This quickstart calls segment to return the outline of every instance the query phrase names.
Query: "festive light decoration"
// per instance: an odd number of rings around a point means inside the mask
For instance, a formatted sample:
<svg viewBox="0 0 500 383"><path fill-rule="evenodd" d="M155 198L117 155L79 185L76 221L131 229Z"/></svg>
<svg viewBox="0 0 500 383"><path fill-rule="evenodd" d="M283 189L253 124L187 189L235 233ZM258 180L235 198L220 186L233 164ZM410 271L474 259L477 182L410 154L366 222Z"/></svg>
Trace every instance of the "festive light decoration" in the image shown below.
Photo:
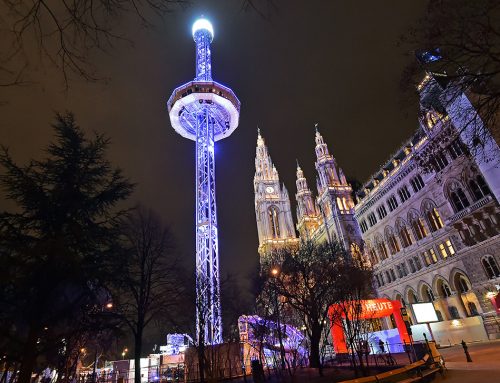
<svg viewBox="0 0 500 383"><path fill-rule="evenodd" d="M218 248L218 231L216 211L215 176L215 142L230 135L238 127L239 119L240 103L232 90L212 80L211 54L210 45L214 36L213 27L208 20L200 18L193 25L192 32L196 47L196 76L194 80L175 89L167 103L172 127L182 136L195 141L196 145L195 159L196 163L196 220L195 225L196 243L197 339L207 344L217 344L222 342L222 335Z"/></svg>

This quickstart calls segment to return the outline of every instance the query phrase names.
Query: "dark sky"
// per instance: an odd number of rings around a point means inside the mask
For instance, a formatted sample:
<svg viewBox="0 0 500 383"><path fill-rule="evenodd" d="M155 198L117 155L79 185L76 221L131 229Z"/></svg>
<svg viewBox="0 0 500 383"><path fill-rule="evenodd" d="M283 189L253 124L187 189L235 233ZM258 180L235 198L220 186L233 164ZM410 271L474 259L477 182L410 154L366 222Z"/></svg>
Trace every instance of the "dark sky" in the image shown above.
<svg viewBox="0 0 500 383"><path fill-rule="evenodd" d="M421 17L427 1L374 0L314 1L275 1L278 8L269 21L250 11L242 11L239 0L195 2L191 7L168 14L153 30L140 27L138 21L129 21L121 28L135 42L134 47L119 43L108 53L96 53L92 59L100 75L108 77L110 81L95 83L74 79L68 92L64 92L60 74L47 63L30 76L38 83L26 87L3 89L2 98L10 101L0 108L0 144L10 147L13 157L21 162L40 155L40 149L48 143L52 133L50 126L56 111L72 110L83 129L101 131L113 139L109 157L138 185L132 200L153 208L173 227L183 255L194 265L194 143L181 137L171 128L165 103L174 88L194 78L194 44L190 31L193 21L202 13L212 21L215 31L212 49L214 79L233 88L241 102L240 125L230 138L218 142L216 149L217 193L220 242L220 258L222 273L247 275L257 269L258 261L253 186L256 127L260 127L281 178L286 183L292 199L295 193L295 158L299 159L310 185L314 186L314 123L318 122L322 133L346 175L363 181L417 128L416 109L402 109L399 83L402 70L412 57L404 46L398 46L399 36Z"/></svg>

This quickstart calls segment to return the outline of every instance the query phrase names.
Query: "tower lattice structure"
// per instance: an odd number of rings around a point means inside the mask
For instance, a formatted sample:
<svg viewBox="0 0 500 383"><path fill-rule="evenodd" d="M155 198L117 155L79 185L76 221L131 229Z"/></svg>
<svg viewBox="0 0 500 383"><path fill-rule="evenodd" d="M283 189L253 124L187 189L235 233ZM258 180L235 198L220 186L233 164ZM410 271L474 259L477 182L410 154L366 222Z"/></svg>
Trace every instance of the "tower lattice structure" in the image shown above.
<svg viewBox="0 0 500 383"><path fill-rule="evenodd" d="M215 142L228 136L237 128L239 121L240 102L231 89L212 80L211 53L210 45L214 36L213 27L208 20L201 18L193 24L192 32L196 47L196 77L191 81L175 89L167 103L172 127L182 136L195 141L196 185L195 230L196 236L196 323L198 343L215 344L222 343L222 333L218 247L218 230L216 208L215 153Z"/></svg>

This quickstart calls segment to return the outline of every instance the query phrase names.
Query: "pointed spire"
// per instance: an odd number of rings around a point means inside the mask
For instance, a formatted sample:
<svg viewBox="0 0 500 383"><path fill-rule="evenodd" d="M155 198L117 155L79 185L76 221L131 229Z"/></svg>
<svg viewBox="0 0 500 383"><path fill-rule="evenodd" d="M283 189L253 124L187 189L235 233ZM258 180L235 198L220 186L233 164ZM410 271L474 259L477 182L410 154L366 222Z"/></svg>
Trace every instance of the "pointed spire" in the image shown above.
<svg viewBox="0 0 500 383"><path fill-rule="evenodd" d="M301 169L299 163L298 159L296 159L297 169L297 170Z"/></svg>
<svg viewBox="0 0 500 383"><path fill-rule="evenodd" d="M257 141L257 145L259 146L263 146L265 145L264 140L261 135L261 132L259 127L257 124L257 134L258 132Z"/></svg>

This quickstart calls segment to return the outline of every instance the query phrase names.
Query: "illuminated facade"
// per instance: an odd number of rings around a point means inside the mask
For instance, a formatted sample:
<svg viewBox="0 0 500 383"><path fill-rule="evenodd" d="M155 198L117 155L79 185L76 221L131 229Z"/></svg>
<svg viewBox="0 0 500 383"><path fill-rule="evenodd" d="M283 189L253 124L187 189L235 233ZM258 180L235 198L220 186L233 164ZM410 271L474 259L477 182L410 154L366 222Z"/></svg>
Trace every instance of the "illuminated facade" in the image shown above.
<svg viewBox="0 0 500 383"><path fill-rule="evenodd" d="M317 179L317 198L313 195L302 170L297 162L296 198L297 206L297 227L300 237L296 235L288 192L284 185L280 186L278 173L272 162L260 131L257 138L256 161L256 170L254 181L256 218L259 237L259 253L261 257L271 252L285 247L296 246L300 240L309 240L319 243L327 241L337 241L354 255L360 255L363 247L360 229L354 215L354 203L352 197L352 187L347 183L344 173L330 153L328 147L316 126L315 144Z"/></svg>
<svg viewBox="0 0 500 383"><path fill-rule="evenodd" d="M194 80L175 89L167 103L172 126L181 136L195 141L196 183L196 203L195 212L196 252L197 334L198 340L208 344L217 344L222 342L218 245L218 231L216 209L215 176L215 142L230 135L238 127L240 103L232 90L212 80L211 53L210 45L214 36L213 28L209 21L202 18L195 22L192 29L193 37L196 44L196 76Z"/></svg>
<svg viewBox="0 0 500 383"><path fill-rule="evenodd" d="M286 187L280 184L279 175L273 163L269 154L263 138L258 130L255 165L256 169L254 179L255 207L259 240L259 254L262 256L274 250L296 246L298 243L294 227L289 196Z"/></svg>
<svg viewBox="0 0 500 383"><path fill-rule="evenodd" d="M500 287L500 208L498 202L498 194L500 179L500 151L492 136L486 137L489 156L488 160L465 144L472 141L465 136L469 129L463 119L463 111L472 108L464 93L450 101L449 88L452 84L429 73L419 87L421 109L420 128L368 181L359 195L360 199L355 208L356 216L362 230L366 250L374 270L375 286L380 297L401 301L405 305L418 302L433 302L439 318L451 321L481 315L491 338L499 333L498 326L490 325L500 311L498 291ZM459 108L455 107L457 102L463 105Z"/></svg>

